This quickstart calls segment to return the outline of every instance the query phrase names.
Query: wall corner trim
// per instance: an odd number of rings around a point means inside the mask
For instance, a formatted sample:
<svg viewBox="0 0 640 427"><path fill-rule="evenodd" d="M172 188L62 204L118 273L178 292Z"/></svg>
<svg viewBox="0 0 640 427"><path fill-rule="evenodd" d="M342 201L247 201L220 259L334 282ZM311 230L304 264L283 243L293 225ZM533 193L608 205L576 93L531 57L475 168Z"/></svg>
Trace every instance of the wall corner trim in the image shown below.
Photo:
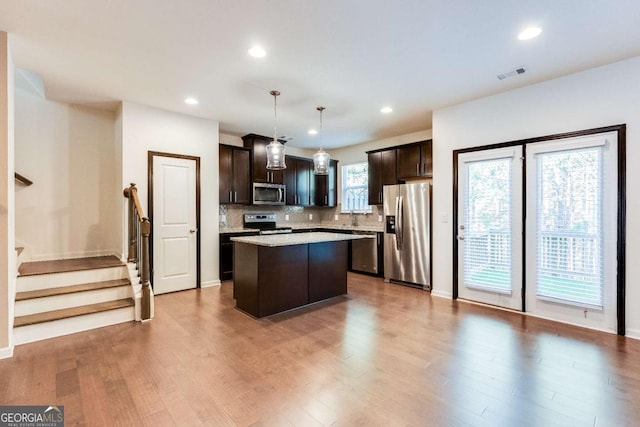
<svg viewBox="0 0 640 427"><path fill-rule="evenodd" d="M221 285L221 281L219 280L213 280L209 281L201 282L201 288L207 288Z"/></svg>
<svg viewBox="0 0 640 427"><path fill-rule="evenodd" d="M431 296L437 297L440 298L445 298L451 300L452 298L452 294L449 292L437 290L432 290L431 292Z"/></svg>
<svg viewBox="0 0 640 427"><path fill-rule="evenodd" d="M10 358L13 357L13 352L14 348L13 346L9 346L11 347L0 348L0 359Z"/></svg>

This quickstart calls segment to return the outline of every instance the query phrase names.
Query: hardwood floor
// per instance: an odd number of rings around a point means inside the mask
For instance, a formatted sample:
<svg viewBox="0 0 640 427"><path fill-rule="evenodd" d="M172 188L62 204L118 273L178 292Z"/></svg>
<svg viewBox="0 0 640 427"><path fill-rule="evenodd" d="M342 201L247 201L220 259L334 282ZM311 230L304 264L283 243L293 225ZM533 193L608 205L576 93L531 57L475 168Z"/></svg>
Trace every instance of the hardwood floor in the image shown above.
<svg viewBox="0 0 640 427"><path fill-rule="evenodd" d="M231 282L212 288L162 295L155 298L156 318L148 324L128 323L17 347L12 359L0 360L0 404L65 405L66 426L79 425L344 426L432 426L606 426L637 425L640 419L640 341L573 327L498 310L436 298L420 290L385 283L380 279L349 273L349 295L258 321L234 309Z"/></svg>

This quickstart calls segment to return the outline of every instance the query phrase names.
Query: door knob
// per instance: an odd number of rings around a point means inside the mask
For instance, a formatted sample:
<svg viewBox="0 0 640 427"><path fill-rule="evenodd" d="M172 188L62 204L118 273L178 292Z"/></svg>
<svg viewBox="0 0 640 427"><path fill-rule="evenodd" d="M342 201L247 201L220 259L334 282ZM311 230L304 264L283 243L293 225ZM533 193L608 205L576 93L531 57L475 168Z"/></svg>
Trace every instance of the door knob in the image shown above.
<svg viewBox="0 0 640 427"><path fill-rule="evenodd" d="M189 231L190 233L194 233L198 231L197 229L190 229Z"/></svg>

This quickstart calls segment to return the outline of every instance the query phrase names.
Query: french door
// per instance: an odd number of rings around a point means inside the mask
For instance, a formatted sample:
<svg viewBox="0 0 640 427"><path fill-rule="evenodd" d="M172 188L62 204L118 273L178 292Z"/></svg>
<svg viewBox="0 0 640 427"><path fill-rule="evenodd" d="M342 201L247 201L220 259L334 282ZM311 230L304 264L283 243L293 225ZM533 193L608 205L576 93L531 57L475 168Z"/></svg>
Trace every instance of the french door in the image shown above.
<svg viewBox="0 0 640 427"><path fill-rule="evenodd" d="M527 166L526 189L527 193L526 300L525 311L538 316L608 331L616 331L616 288L617 202L616 182L617 172L617 133L599 134L527 145Z"/></svg>
<svg viewBox="0 0 640 427"><path fill-rule="evenodd" d="M460 154L458 158L458 228L457 232L458 246L458 294L461 298L518 310L522 308L522 173L522 146L515 146L507 148L496 149Z"/></svg>
<svg viewBox="0 0 640 427"><path fill-rule="evenodd" d="M460 298L528 312L533 315L602 330L615 331L617 322L616 293L617 289L618 183L617 177L618 153L617 130L574 137L542 139L509 147L458 153L457 242L457 291Z"/></svg>

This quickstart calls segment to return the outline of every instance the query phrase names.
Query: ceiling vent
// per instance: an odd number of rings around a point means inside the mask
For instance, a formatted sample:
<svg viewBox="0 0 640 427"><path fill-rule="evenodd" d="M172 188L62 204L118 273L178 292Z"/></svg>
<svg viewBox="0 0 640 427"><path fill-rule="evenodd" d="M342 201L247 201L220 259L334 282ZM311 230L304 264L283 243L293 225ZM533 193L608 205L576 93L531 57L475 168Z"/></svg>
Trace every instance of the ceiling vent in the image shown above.
<svg viewBox="0 0 640 427"><path fill-rule="evenodd" d="M513 70L502 74L498 74L497 77L499 80L503 80L509 78L519 75L524 74L527 70L523 67L519 67Z"/></svg>

